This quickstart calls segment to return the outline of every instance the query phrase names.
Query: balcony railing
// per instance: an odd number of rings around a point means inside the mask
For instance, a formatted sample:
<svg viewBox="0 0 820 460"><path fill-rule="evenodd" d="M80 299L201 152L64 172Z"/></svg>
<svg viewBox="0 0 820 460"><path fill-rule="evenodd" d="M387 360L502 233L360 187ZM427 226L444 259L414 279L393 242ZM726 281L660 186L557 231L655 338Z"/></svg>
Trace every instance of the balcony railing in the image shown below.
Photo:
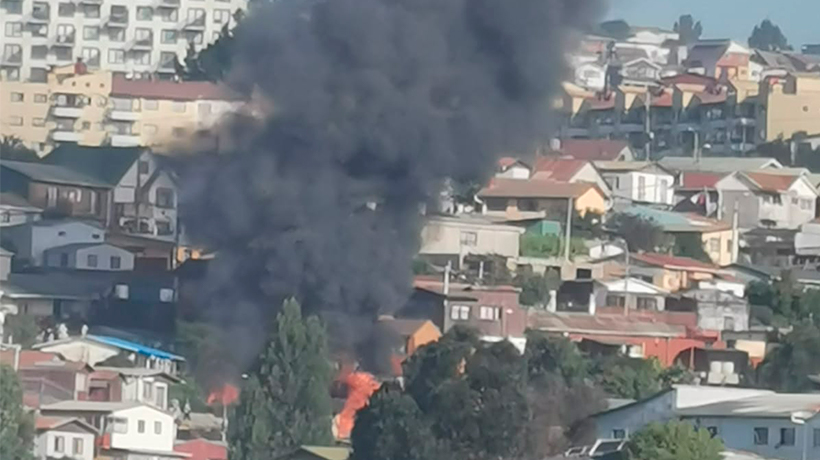
<svg viewBox="0 0 820 460"><path fill-rule="evenodd" d="M106 26L113 27L126 27L129 21L127 13L122 13L120 14L112 14L106 17L103 22Z"/></svg>
<svg viewBox="0 0 820 460"><path fill-rule="evenodd" d="M181 0L157 0L155 4L158 7L166 7L175 8L180 6L181 4Z"/></svg>
<svg viewBox="0 0 820 460"><path fill-rule="evenodd" d="M151 50L153 47L153 36L148 36L150 37L140 39L136 39L129 43L128 49L143 50Z"/></svg>
<svg viewBox="0 0 820 460"><path fill-rule="evenodd" d="M29 15L27 16L26 21L28 23L38 23L36 24L48 23L50 20L50 13L48 10L44 11L34 11Z"/></svg>
<svg viewBox="0 0 820 460"><path fill-rule="evenodd" d="M58 35L51 40L52 46L64 46L71 47L75 44L76 37L74 33L68 34Z"/></svg>
<svg viewBox="0 0 820 460"><path fill-rule="evenodd" d="M206 20L205 16L201 16L196 18L187 20L183 24L182 28L187 29L204 29L206 26Z"/></svg>
<svg viewBox="0 0 820 460"><path fill-rule="evenodd" d="M2 55L2 65L10 66L16 66L22 64L22 52L18 52L20 53L15 53L7 55Z"/></svg>

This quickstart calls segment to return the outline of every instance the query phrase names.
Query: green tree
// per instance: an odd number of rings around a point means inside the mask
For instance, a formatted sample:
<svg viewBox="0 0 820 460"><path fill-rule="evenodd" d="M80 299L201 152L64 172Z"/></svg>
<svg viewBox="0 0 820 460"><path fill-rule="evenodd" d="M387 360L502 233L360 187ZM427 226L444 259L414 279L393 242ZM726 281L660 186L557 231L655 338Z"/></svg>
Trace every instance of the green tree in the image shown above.
<svg viewBox="0 0 820 460"><path fill-rule="evenodd" d="M22 388L15 372L9 367L5 365L0 365L0 458L4 460L33 460L32 447L34 431L31 417L24 411L22 403Z"/></svg>
<svg viewBox="0 0 820 460"><path fill-rule="evenodd" d="M820 331L813 324L803 323L798 325L772 350L767 355L758 368L757 380L761 386L781 392L793 393L811 391L815 386L808 378L808 376L820 372Z"/></svg>
<svg viewBox="0 0 820 460"><path fill-rule="evenodd" d="M695 429L691 423L680 421L673 421L663 424L655 422L648 425L643 429L631 437L626 446L625 457L630 460L722 460L723 444L720 439L711 437L710 433L704 429Z"/></svg>
<svg viewBox="0 0 820 460"><path fill-rule="evenodd" d="M598 28L600 34L618 40L624 40L630 37L632 34L630 25L625 20L617 20L606 21L599 24Z"/></svg>
<svg viewBox="0 0 820 460"><path fill-rule="evenodd" d="M513 281L514 286L521 288L521 292L519 296L519 301L522 305L529 306L538 306L542 307L548 303L550 299L550 291L557 290L560 285L560 276L555 271L549 270L543 275L535 273L531 269L524 269L517 273Z"/></svg>
<svg viewBox="0 0 820 460"><path fill-rule="evenodd" d="M750 47L766 51L789 51L793 49L788 43L787 39L779 27L768 19L764 19L760 25L755 26L748 41Z"/></svg>
<svg viewBox="0 0 820 460"><path fill-rule="evenodd" d="M527 344L525 355L528 367L528 372L530 379L556 375L560 377L569 384L577 384L590 378L592 369L590 359L578 350L576 344L564 337L552 337L543 332L529 330L527 334Z"/></svg>
<svg viewBox="0 0 820 460"><path fill-rule="evenodd" d="M251 460L281 456L304 444L326 445L331 442L331 402L328 390L332 381L332 372L328 355L326 331L319 319L314 316L303 318L300 306L295 300L291 299L284 302L281 313L277 316L266 347L259 356L243 387L239 403L230 422L229 445L230 458L237 460Z"/></svg>
<svg viewBox="0 0 820 460"><path fill-rule="evenodd" d="M640 400L659 392L662 388L661 368L657 360L633 358L618 356L603 359L596 364L596 379L598 383L605 392L614 397Z"/></svg>
<svg viewBox="0 0 820 460"><path fill-rule="evenodd" d="M41 160L35 151L25 146L21 140L14 136L3 136L2 140L0 140L0 159L7 160L31 162L37 162Z"/></svg>
<svg viewBox="0 0 820 460"><path fill-rule="evenodd" d="M668 245L668 239L659 225L654 220L630 214L622 213L616 213L607 223L609 230L624 239L628 244L630 251L645 251L652 252L661 250Z"/></svg>
<svg viewBox="0 0 820 460"><path fill-rule="evenodd" d="M351 434L352 452L352 460L377 460L381 459L402 460L435 460L446 457L441 454L443 449L439 445L431 430L428 422L412 397L388 385L384 386L369 399L369 404L359 411L356 416L356 421Z"/></svg>
<svg viewBox="0 0 820 460"><path fill-rule="evenodd" d="M675 21L673 31L679 34L679 40L681 44L688 45L698 41L703 32L702 26L700 21L695 22L692 16L688 14L686 15L681 15L676 23Z"/></svg>
<svg viewBox="0 0 820 460"><path fill-rule="evenodd" d="M691 233L686 233L675 236L674 241L673 254L677 256L687 257L704 262L713 263L713 261L703 248L703 242L699 234Z"/></svg>
<svg viewBox="0 0 820 460"><path fill-rule="evenodd" d="M543 258L550 257L556 257L562 255L564 250L565 239L556 235L541 235L530 233L526 233L520 236L520 254L527 257L539 257ZM579 238L570 238L570 254L574 255L587 254L587 249L583 240Z"/></svg>
<svg viewBox="0 0 820 460"><path fill-rule="evenodd" d="M31 315L25 315L20 314L16 315L11 315L6 317L6 323L5 332L7 337L11 337L14 343L22 345L23 348L29 348L35 344L39 330L35 317Z"/></svg>

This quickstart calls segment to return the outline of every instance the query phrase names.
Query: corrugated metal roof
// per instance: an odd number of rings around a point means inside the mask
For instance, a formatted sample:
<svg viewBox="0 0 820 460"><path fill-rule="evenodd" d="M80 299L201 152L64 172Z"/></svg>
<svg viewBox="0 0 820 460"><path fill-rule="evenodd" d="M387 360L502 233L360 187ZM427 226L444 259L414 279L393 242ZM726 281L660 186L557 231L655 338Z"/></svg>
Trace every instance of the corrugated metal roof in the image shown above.
<svg viewBox="0 0 820 460"><path fill-rule="evenodd" d="M557 182L549 180L533 180L507 179L493 178L488 186L479 191L478 197L530 198L575 198L579 197L591 189L595 189L602 193L598 187L593 184L585 183L575 183Z"/></svg>
<svg viewBox="0 0 820 460"><path fill-rule="evenodd" d="M770 418L790 418L795 412L807 412L813 415L820 412L820 394L809 393L805 394L781 394L775 393L704 405L678 410L678 414L683 417L697 417L701 416L724 417L757 418L761 417Z"/></svg>
<svg viewBox="0 0 820 460"><path fill-rule="evenodd" d="M50 411L61 412L110 412L127 409L139 406L152 407L141 403L132 401L126 402L92 401L68 400L41 406L41 411L46 412Z"/></svg>
<svg viewBox="0 0 820 460"><path fill-rule="evenodd" d="M686 330L685 326L672 325L631 316L611 315L591 315L584 313L552 313L541 311L531 311L529 318L529 327L534 329L551 332L581 333L591 335L610 335L656 337L686 337Z"/></svg>
<svg viewBox="0 0 820 460"><path fill-rule="evenodd" d="M186 359L174 354L133 342L121 339L115 337L95 335L89 335L88 338L95 341L129 351L162 359L166 359L178 361L183 361Z"/></svg>
<svg viewBox="0 0 820 460"><path fill-rule="evenodd" d="M63 184L83 186L98 188L111 188L111 185L85 174L63 166L47 164L4 160L0 167L13 171L27 177L33 181L59 184Z"/></svg>

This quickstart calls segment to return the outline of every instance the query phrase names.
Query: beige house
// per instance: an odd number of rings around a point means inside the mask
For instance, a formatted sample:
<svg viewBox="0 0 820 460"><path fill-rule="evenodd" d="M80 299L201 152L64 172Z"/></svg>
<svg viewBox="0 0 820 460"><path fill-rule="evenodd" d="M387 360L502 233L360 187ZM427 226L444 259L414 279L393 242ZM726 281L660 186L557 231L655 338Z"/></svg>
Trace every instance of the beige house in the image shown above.
<svg viewBox="0 0 820 460"><path fill-rule="evenodd" d="M482 213L489 216L506 218L512 220L530 219L535 218L566 219L567 210L570 206L582 215L591 212L602 214L608 209L608 201L606 195L597 185L588 183L568 183L534 179L526 180L493 178L488 186L479 191L477 196L482 202Z"/></svg>
<svg viewBox="0 0 820 460"><path fill-rule="evenodd" d="M788 139L798 132L804 132L810 135L820 133L820 77L816 74L795 74L782 77L770 77L761 83L761 109L758 116L758 126L761 133L761 138L768 142L779 138Z"/></svg>
<svg viewBox="0 0 820 460"><path fill-rule="evenodd" d="M0 103L4 109L0 114L0 136L18 137L25 145L46 156L58 144L71 143L86 146L109 145L115 147L156 146L187 135L196 130L209 127L224 114L239 107L239 98L223 87L209 82L182 82L131 79L104 71L88 73L83 65L71 65L58 68L49 73L45 83L0 80Z"/></svg>
<svg viewBox="0 0 820 460"><path fill-rule="evenodd" d="M496 255L508 258L516 258L519 254L519 236L525 232L523 228L494 222L482 216L459 215L461 216L437 216L429 218L421 233L421 246L419 254L426 258L451 260L457 258L460 265L466 255Z"/></svg>

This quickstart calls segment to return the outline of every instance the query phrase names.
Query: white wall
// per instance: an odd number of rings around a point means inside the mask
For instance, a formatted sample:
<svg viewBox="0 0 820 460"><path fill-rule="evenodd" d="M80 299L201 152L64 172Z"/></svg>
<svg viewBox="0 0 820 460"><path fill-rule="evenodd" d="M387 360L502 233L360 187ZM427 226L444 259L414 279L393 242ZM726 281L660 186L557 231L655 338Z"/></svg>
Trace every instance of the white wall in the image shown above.
<svg viewBox="0 0 820 460"><path fill-rule="evenodd" d="M517 164L512 166L505 171L496 173L495 176L499 178L520 179L529 179L530 175L530 169L520 164Z"/></svg>
<svg viewBox="0 0 820 460"><path fill-rule="evenodd" d="M625 199L641 202L672 205L674 198L674 179L672 175L631 171L622 173L606 172L603 175L613 190L613 198L622 200ZM642 196L639 187L641 178L644 180L644 192ZM665 194L661 182L662 182L666 183ZM613 179L617 179L617 184L615 184Z"/></svg>
<svg viewBox="0 0 820 460"><path fill-rule="evenodd" d="M517 257L519 253L519 237L523 230L517 227L487 224L475 224L467 222L460 222L456 219L432 219L423 227L420 254L495 254L506 257ZM463 235L466 239L466 234L475 235L475 245L461 244Z"/></svg>
<svg viewBox="0 0 820 460"><path fill-rule="evenodd" d="M736 296L742 298L745 296L745 284L738 282L727 281L723 280L714 279L712 280L707 280L699 281L698 286L701 289L713 289L724 292L731 293Z"/></svg>
<svg viewBox="0 0 820 460"><path fill-rule="evenodd" d="M12 206L8 206L0 204L0 227L6 227L23 224L28 222L32 222L40 219L41 211L28 211Z"/></svg>
<svg viewBox="0 0 820 460"><path fill-rule="evenodd" d="M139 183L140 187L146 183L157 167L156 161L151 153L145 152L140 155L137 161L133 164L123 176L114 190L114 203L135 203L135 192ZM140 161L147 162L148 166L147 172L138 175L138 165Z"/></svg>
<svg viewBox="0 0 820 460"><path fill-rule="evenodd" d="M820 429L820 422L816 417L803 426L796 425L787 418L776 419L764 418L714 417L692 417L686 419L694 424L703 428L717 427L717 436L721 438L727 448L755 453L765 458L775 458L787 460L802 460L804 438L806 443L807 460L820 458L820 446L815 447L813 441L813 429ZM795 442L793 446L782 445L778 446L780 439L780 428L795 428ZM768 427L768 443L764 445L755 445L754 440L754 431L756 427Z"/></svg>
<svg viewBox="0 0 820 460"><path fill-rule="evenodd" d="M43 265L43 252L47 249L69 244L82 243L101 243L104 241L105 233L102 229L85 223L73 221L65 221L67 222L52 225L32 226L31 243L31 256L35 265Z"/></svg>
<svg viewBox="0 0 820 460"><path fill-rule="evenodd" d="M111 413L111 417L123 418L127 420L127 429L125 433L111 433L111 447L117 449L151 450L158 451L173 451L174 441L176 437L176 427L172 416L157 409L146 406L139 406ZM139 432L140 421L144 421L144 433ZM159 434L155 429L155 423L160 427Z"/></svg>
<svg viewBox="0 0 820 460"><path fill-rule="evenodd" d="M35 439L35 454L38 459L44 460L47 458L65 458L77 460L94 460L94 442L95 438L94 434L86 432L79 432L79 429L68 430L60 428L60 429L46 431L38 433ZM74 439L80 439L82 443L82 448L80 453L76 454L74 451ZM62 437L62 452L56 452L56 437Z"/></svg>
<svg viewBox="0 0 820 460"><path fill-rule="evenodd" d="M76 261L73 267L77 269L101 270L130 271L134 269L134 254L128 251L111 245L102 245L83 249L76 250ZM91 267L88 263L88 255L95 255L97 258L97 267ZM112 267L111 262L111 257L119 257L120 261L120 267L116 268Z"/></svg>
<svg viewBox="0 0 820 460"><path fill-rule="evenodd" d="M70 361L80 361L92 365L92 366L109 358L118 354L118 350L115 348L79 340L73 340L68 342L51 344L43 346L37 349L46 352L54 352L60 354Z"/></svg>

